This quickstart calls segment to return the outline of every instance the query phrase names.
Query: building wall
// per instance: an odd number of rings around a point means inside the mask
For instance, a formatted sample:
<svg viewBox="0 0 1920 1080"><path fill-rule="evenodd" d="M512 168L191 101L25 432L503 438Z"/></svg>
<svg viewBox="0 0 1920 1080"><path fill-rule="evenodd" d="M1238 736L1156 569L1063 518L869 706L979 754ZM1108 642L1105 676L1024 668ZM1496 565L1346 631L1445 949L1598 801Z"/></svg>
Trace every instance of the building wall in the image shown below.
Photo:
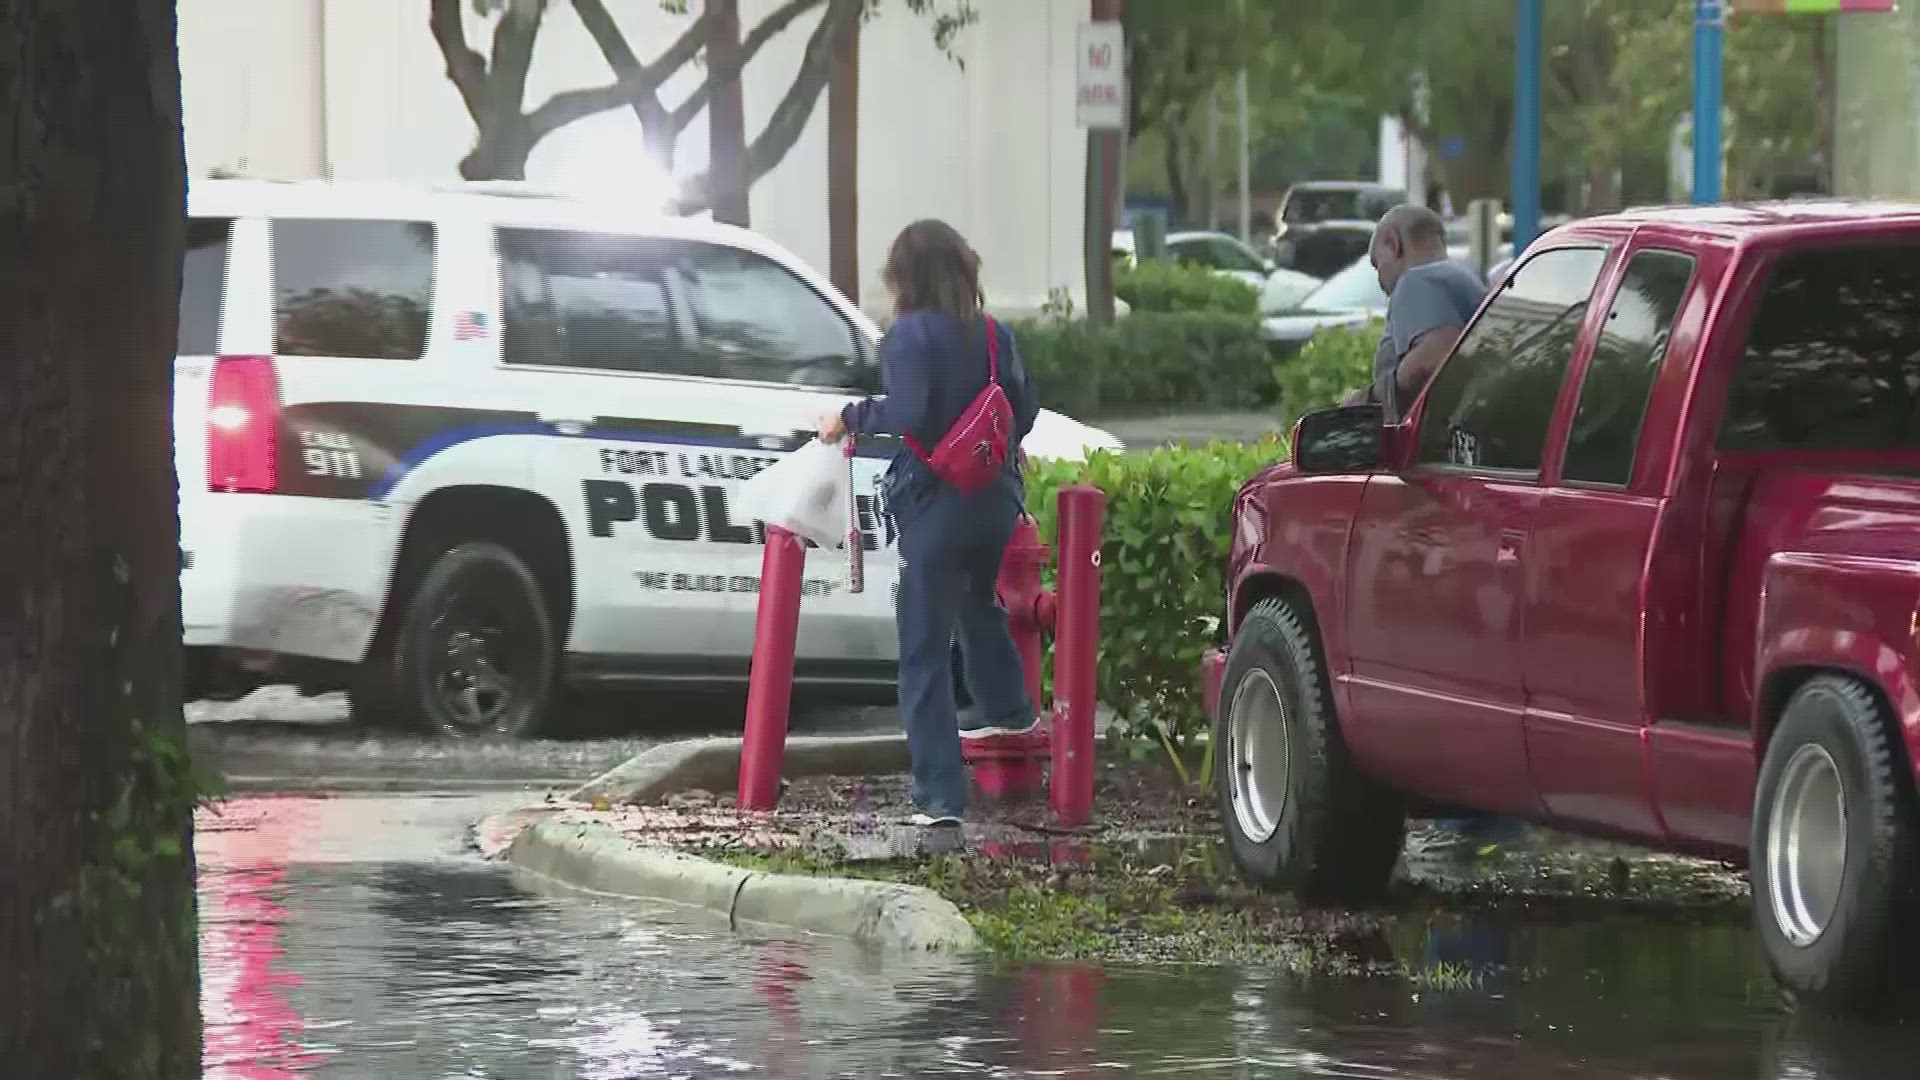
<svg viewBox="0 0 1920 1080"><path fill-rule="evenodd" d="M1838 17L1834 183L1837 194L1859 197L1920 198L1920 3L1905 3L1894 13Z"/></svg>
<svg viewBox="0 0 1920 1080"><path fill-rule="evenodd" d="M1074 120L1074 41L1085 10L1082 0L994 0L953 44L964 69L934 47L930 21L890 2L862 32L860 255L863 305L875 311L886 303L877 272L895 232L916 217L945 217L970 237L982 255L990 304L1010 314L1038 308L1056 286L1084 296L1081 244L1085 136ZM221 167L269 177L448 181L471 145L473 130L430 33L424 3L383 0L178 0L188 156L193 176ZM821 269L828 265L825 92L803 134L782 162L755 186L750 202L755 226ZM648 188L637 120L621 109L549 135L529 159L528 179L638 193ZM529 108L554 93L609 82L613 76L568 3L553 2L539 36L527 88ZM819 15L810 12L758 53L746 75L744 97L749 140L757 135L789 86ZM667 46L687 25L652 2L613 5L634 50L645 60ZM707 129L703 115L683 132L676 153L675 176L694 176L706 167ZM671 107L696 87L704 72L688 67L666 85L662 97ZM780 0L741 0L743 27L750 28ZM468 42L485 51L491 24L469 14Z"/></svg>

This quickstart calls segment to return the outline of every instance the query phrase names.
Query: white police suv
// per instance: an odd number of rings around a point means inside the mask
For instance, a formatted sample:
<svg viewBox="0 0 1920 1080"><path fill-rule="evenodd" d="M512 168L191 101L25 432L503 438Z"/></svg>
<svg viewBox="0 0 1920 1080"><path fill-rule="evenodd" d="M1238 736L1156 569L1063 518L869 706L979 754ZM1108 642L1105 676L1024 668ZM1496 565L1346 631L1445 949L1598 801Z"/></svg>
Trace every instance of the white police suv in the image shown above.
<svg viewBox="0 0 1920 1080"><path fill-rule="evenodd" d="M563 682L585 680L742 680L751 654L763 530L732 507L739 483L809 438L815 417L876 386L876 327L811 270L768 240L738 229L507 188L466 185L458 189L213 180L192 185L176 369L175 433L183 552L182 599L193 694L272 679L349 688L357 713L450 736L522 737L541 732ZM867 439L856 464L857 499L869 557L869 589L846 593L843 553L810 553L796 679L804 683L889 683L898 657L891 606L895 540L875 483L893 446ZM1024 448L1033 457L1075 457L1118 441L1057 414L1044 413Z"/></svg>

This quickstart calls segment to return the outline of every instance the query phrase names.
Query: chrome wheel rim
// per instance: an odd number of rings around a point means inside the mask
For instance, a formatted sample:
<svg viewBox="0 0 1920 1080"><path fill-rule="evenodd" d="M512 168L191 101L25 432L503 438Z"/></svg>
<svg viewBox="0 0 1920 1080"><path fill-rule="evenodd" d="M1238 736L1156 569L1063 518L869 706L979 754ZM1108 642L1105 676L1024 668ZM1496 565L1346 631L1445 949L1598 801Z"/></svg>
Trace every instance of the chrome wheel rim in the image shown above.
<svg viewBox="0 0 1920 1080"><path fill-rule="evenodd" d="M1234 691L1229 709L1229 794L1237 825L1248 841L1263 843L1275 834L1286 809L1290 779L1289 712L1279 689L1268 673L1256 668L1242 677Z"/></svg>
<svg viewBox="0 0 1920 1080"><path fill-rule="evenodd" d="M1767 851L1770 907L1775 924L1790 943L1803 949L1818 940L1827 928L1837 906L1845 871L1847 844L1845 794L1840 772L1830 754L1818 744L1805 744L1794 751L1784 769L1769 812Z"/></svg>

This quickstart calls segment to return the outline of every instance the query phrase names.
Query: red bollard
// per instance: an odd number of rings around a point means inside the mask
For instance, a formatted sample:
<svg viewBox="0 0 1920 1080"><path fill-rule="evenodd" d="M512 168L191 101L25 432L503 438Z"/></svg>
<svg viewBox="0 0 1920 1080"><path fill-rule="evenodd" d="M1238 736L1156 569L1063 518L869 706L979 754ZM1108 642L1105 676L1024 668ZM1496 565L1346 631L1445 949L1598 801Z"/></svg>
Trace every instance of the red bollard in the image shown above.
<svg viewBox="0 0 1920 1080"><path fill-rule="evenodd" d="M771 524L766 529L737 795L738 806L743 810L770 811L778 802L790 706L806 550L799 536Z"/></svg>
<svg viewBox="0 0 1920 1080"><path fill-rule="evenodd" d="M1094 779L1094 726L1097 697L1096 665L1098 652L1101 593L1100 548L1106 498L1102 491L1087 484L1063 487L1058 494L1059 594L1055 642L1054 701L1050 803L1057 824L1075 828L1091 823Z"/></svg>
<svg viewBox="0 0 1920 1080"><path fill-rule="evenodd" d="M1049 561L1050 549L1041 541L1035 521L1023 514L1007 549L996 585L996 596L1008 615L1009 630L1021 657L1030 698L1038 710L1043 703L1043 632L1051 627L1054 609L1053 594L1042 587L1043 573ZM1038 795L1044 784L1049 747L1049 734L1044 726L1029 734L963 741L962 751L983 797L990 802L1018 802Z"/></svg>

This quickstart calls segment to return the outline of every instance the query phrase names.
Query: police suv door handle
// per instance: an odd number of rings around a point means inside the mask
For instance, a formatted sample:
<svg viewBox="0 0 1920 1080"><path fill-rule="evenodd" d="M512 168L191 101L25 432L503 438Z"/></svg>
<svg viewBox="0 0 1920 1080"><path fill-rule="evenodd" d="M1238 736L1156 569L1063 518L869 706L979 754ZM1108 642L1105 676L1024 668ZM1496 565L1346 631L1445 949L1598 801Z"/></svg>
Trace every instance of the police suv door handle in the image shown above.
<svg viewBox="0 0 1920 1080"><path fill-rule="evenodd" d="M591 424L591 419L568 416L558 416L543 414L539 416L540 422L553 428L561 434L575 436L582 434Z"/></svg>

